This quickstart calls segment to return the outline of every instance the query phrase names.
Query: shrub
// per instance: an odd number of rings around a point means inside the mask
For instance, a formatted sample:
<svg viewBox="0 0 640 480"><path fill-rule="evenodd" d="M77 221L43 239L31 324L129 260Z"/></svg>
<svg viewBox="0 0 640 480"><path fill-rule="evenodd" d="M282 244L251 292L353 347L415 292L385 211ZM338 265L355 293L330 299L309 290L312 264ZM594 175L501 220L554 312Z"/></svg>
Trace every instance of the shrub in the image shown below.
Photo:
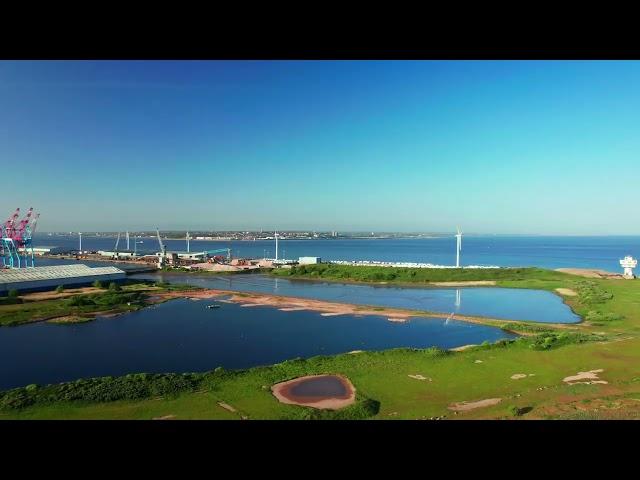
<svg viewBox="0 0 640 480"><path fill-rule="evenodd" d="M92 285L93 287L98 288L103 288L103 283L99 280L95 280Z"/></svg>
<svg viewBox="0 0 640 480"><path fill-rule="evenodd" d="M520 415L520 409L516 406L514 405L510 405L507 407L507 411L511 416L516 417Z"/></svg>
<svg viewBox="0 0 640 480"><path fill-rule="evenodd" d="M624 316L618 314L612 313L604 313L599 311L591 310L586 314L585 319L591 322L607 322L611 321L620 320L624 318Z"/></svg>
<svg viewBox="0 0 640 480"><path fill-rule="evenodd" d="M121 291L121 287L115 282L111 282L109 285L108 290L114 292Z"/></svg>
<svg viewBox="0 0 640 480"><path fill-rule="evenodd" d="M24 303L22 299L18 297L0 297L0 305L6 305L19 304Z"/></svg>
<svg viewBox="0 0 640 480"><path fill-rule="evenodd" d="M557 333L543 333L532 338L529 347L534 350L545 350L571 344L576 344L593 341L602 341L607 338L603 336L594 334L574 333Z"/></svg>
<svg viewBox="0 0 640 480"><path fill-rule="evenodd" d="M8 297L13 298L14 298L18 297L19 293L20 292L16 289L10 289L8 293Z"/></svg>
<svg viewBox="0 0 640 480"><path fill-rule="evenodd" d="M62 293L64 290L64 286L62 285L58 285L55 290L56 293Z"/></svg>
<svg viewBox="0 0 640 480"><path fill-rule="evenodd" d="M92 305L96 304L87 296L80 295L76 295L71 297L68 301L68 305L70 306L74 306L78 307L83 306Z"/></svg>

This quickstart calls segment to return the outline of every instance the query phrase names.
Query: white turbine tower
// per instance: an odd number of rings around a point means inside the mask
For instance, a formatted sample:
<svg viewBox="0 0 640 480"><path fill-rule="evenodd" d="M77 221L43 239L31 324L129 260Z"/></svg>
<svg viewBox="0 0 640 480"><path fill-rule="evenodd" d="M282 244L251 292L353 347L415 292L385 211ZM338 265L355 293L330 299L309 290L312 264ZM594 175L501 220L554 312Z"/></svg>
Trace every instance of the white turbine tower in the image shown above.
<svg viewBox="0 0 640 480"><path fill-rule="evenodd" d="M130 240L129 233L130 232L126 231L126 239L127 251L129 251L130 247Z"/></svg>
<svg viewBox="0 0 640 480"><path fill-rule="evenodd" d="M276 230L274 234L275 240L275 261L279 260L278 259L278 234Z"/></svg>
<svg viewBox="0 0 640 480"><path fill-rule="evenodd" d="M462 237L462 233L459 226L458 228L457 226L457 233L455 236L457 240L456 251L456 268L460 267L459 259L460 260L461 243Z"/></svg>
<svg viewBox="0 0 640 480"><path fill-rule="evenodd" d="M190 237L188 230L186 233L186 242L187 252L190 252L190 239L193 237Z"/></svg>

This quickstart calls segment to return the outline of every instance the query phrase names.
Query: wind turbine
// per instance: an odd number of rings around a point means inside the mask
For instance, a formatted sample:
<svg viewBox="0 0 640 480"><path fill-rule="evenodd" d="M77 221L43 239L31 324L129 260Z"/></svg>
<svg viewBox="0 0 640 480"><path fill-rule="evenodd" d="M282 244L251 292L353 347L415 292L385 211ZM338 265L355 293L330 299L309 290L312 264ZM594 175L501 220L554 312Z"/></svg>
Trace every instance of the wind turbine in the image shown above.
<svg viewBox="0 0 640 480"><path fill-rule="evenodd" d="M190 237L188 230L186 233L186 240L187 252L190 252L190 244L189 242L192 237Z"/></svg>
<svg viewBox="0 0 640 480"><path fill-rule="evenodd" d="M275 240L275 261L279 260L278 259L278 234L276 230L274 234Z"/></svg>
<svg viewBox="0 0 640 480"><path fill-rule="evenodd" d="M462 237L462 233L459 226L458 228L457 226L457 233L455 236L457 240L456 251L456 268L460 268L460 261L459 263L460 258L461 244Z"/></svg>

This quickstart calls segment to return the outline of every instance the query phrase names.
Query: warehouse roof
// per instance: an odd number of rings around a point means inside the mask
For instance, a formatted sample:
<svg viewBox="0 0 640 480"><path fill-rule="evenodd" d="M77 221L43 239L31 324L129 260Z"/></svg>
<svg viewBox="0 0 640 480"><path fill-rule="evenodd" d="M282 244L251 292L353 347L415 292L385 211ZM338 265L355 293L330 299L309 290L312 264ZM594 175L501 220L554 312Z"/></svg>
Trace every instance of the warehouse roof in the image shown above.
<svg viewBox="0 0 640 480"><path fill-rule="evenodd" d="M82 264L74 264L72 265L61 265L14 269L0 269L0 284L7 283L68 278L102 275L113 274L124 274L124 271L113 266L101 267L92 267Z"/></svg>

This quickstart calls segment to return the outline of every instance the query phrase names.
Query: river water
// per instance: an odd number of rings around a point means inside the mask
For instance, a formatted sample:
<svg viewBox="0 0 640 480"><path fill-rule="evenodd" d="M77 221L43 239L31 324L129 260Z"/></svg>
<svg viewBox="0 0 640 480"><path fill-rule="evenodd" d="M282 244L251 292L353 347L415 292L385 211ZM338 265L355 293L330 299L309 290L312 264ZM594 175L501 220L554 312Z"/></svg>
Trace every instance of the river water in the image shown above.
<svg viewBox="0 0 640 480"><path fill-rule="evenodd" d="M211 300L178 299L138 311L111 318L99 318L90 323L63 325L43 323L0 328L0 390L34 383L43 384L74 380L79 378L145 372L154 373L208 371L220 366L230 369L272 364L294 358L343 353L355 350L379 350L398 347L424 348L434 346L445 348L515 337L497 328L444 319L415 318L405 323L395 323L382 316L322 316L319 312L305 311L284 312L270 307L242 307L238 304L224 303L217 309L206 309Z"/></svg>
<svg viewBox="0 0 640 480"><path fill-rule="evenodd" d="M158 272L160 273L134 274L132 278L188 284L209 288L242 291L299 297L354 304L401 308L467 315L476 315L494 318L531 321L547 323L574 323L580 321L580 317L573 313L560 297L550 292L538 290L484 287L454 288L433 288L377 286L348 284L316 281L282 279L263 274L245 274L215 275L207 274Z"/></svg>

